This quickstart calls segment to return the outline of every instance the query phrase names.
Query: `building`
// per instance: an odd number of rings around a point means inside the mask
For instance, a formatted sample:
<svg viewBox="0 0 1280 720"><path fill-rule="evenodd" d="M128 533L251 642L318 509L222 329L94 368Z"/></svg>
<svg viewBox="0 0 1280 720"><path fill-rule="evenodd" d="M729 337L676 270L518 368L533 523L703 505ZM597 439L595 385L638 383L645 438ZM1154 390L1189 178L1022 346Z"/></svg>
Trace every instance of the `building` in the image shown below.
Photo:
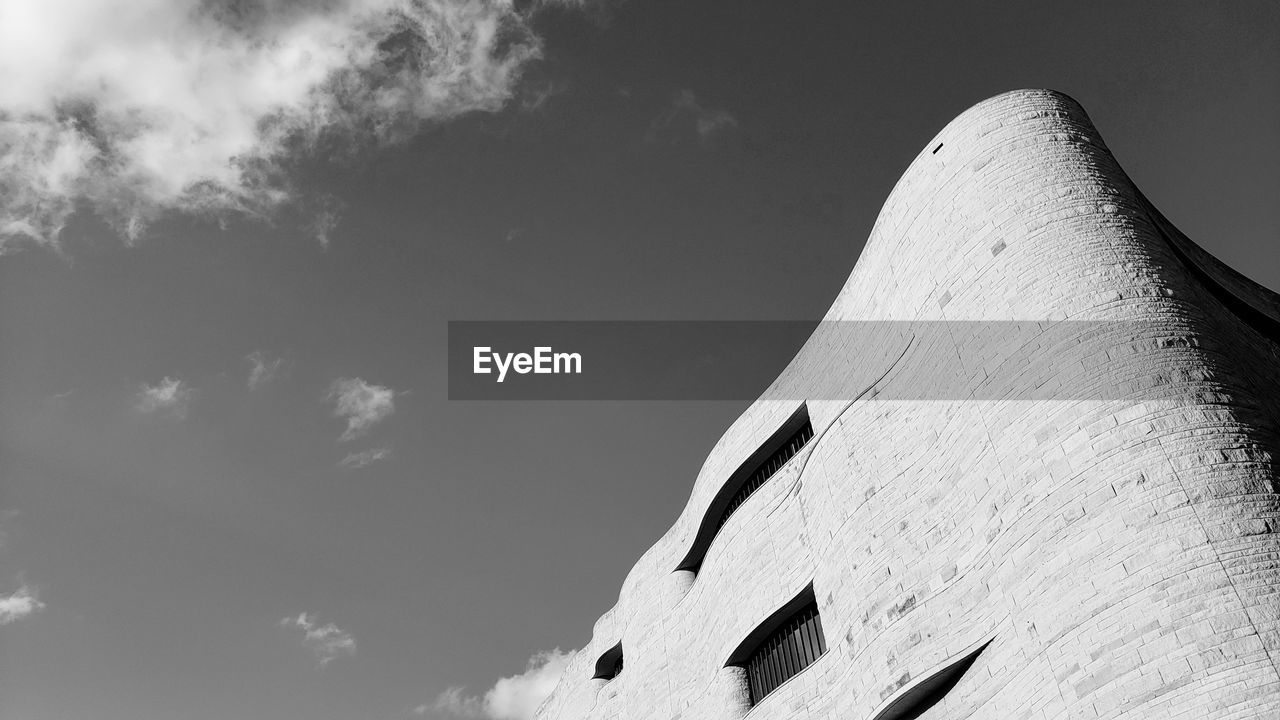
<svg viewBox="0 0 1280 720"><path fill-rule="evenodd" d="M968 349L965 332L937 333L926 346L809 341L769 392L737 420L710 452L681 517L629 572L616 606L603 615L537 717L545 720L895 719L1280 718L1280 297L1243 278L1193 244L1152 207L1119 167L1079 104L1057 92L1020 90L984 101L953 120L917 156L886 201L860 259L828 314L828 321L935 323L934 327L987 328L1012 320L1066 335L1022 355L1068 358L1021 396L1007 394L1012 369L996 343ZM870 367L872 380L856 397L805 396L831 376ZM953 355L960 370L951 392L914 391L934 371L908 372Z"/></svg>

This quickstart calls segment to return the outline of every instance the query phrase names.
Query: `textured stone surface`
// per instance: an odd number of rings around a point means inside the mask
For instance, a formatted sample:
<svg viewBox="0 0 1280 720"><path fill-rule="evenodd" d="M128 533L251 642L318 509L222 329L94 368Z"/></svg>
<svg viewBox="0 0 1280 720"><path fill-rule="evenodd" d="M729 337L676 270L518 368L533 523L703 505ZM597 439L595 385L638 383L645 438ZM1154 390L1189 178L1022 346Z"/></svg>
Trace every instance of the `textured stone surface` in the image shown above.
<svg viewBox="0 0 1280 720"><path fill-rule="evenodd" d="M713 720L739 717L867 720L893 694L987 638L994 638L953 691L925 718L1280 718L1280 506L1277 465L1280 300L1204 254L1153 210L1121 170L1081 108L1069 97L1046 91L1018 91L987 100L962 114L926 145L889 196L857 265L827 316L834 320L1143 320L1160 329L1164 338L1093 336L1077 339L1096 360L1054 379L1068 389L1105 372L1135 378L1132 396L1113 400L809 401L816 438L739 508L710 546L698 573L676 571L724 480L799 406L799 402L759 401L737 420L712 450L675 525L635 564L619 595L538 715L543 720ZM812 581L830 648L824 656L750 709L741 670L725 666L729 653L763 620ZM820 375L899 353L809 343L776 382L801 389ZM1176 364L1150 385L1151 368L1124 364L1116 348L1146 343L1177 347ZM621 640L626 670L612 681L592 680L596 659ZM991 379L979 369L963 368L976 390ZM934 346L902 355L908 366L918 352L961 352Z"/></svg>

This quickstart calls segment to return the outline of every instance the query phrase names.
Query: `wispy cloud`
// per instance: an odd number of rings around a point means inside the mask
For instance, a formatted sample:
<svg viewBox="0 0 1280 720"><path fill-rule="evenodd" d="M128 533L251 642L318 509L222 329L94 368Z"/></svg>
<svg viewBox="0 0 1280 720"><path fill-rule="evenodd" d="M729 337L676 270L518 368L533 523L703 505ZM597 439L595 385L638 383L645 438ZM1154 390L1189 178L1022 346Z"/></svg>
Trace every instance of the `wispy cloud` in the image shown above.
<svg viewBox="0 0 1280 720"><path fill-rule="evenodd" d="M284 366L285 362L283 358L270 356L262 351L256 351L245 357L251 366L247 381L249 391L257 390L272 381Z"/></svg>
<svg viewBox="0 0 1280 720"><path fill-rule="evenodd" d="M339 440L346 441L364 435L375 425L391 415L395 409L394 401L396 393L391 388L369 383L359 378L340 378L331 385L328 398L335 402L334 415L347 420L347 427Z"/></svg>
<svg viewBox="0 0 1280 720"><path fill-rule="evenodd" d="M283 627L293 627L303 630L302 644L314 654L321 667L344 655L353 655L356 650L356 641L351 635L331 622L321 625L313 614L304 611L296 617L286 617L278 623Z"/></svg>
<svg viewBox="0 0 1280 720"><path fill-rule="evenodd" d="M194 396L194 390L178 379L167 377L155 385L143 384L136 397L135 408L140 412L147 414L157 413L170 415L179 419L186 418L189 403Z"/></svg>
<svg viewBox="0 0 1280 720"><path fill-rule="evenodd" d="M737 119L726 110L709 107L703 104L691 90L685 89L675 94L670 105L651 121L646 137L649 142L678 142L680 135L692 130L700 144L706 145L713 141L718 135L737 126Z"/></svg>
<svg viewBox="0 0 1280 720"><path fill-rule="evenodd" d="M425 716L431 711L458 718L477 718L485 720L532 720L537 709L555 688L566 666L573 655L573 651L561 652L558 648L552 651L538 653L529 659L525 672L514 676L501 678L482 695L468 695L464 688L452 687L440 694L431 704L418 706L414 713Z"/></svg>
<svg viewBox="0 0 1280 720"><path fill-rule="evenodd" d="M393 451L388 447L382 447L349 454L340 462L340 466L350 469L360 469L391 457Z"/></svg>
<svg viewBox="0 0 1280 720"><path fill-rule="evenodd" d="M537 84L526 83L518 103L523 112L536 112L542 110L550 99L567 91L568 87L567 82L545 81Z"/></svg>
<svg viewBox="0 0 1280 720"><path fill-rule="evenodd" d="M43 609L45 605L38 598L32 589L28 585L23 585L14 593L8 596L0 596L0 626L15 622Z"/></svg>
<svg viewBox="0 0 1280 720"><path fill-rule="evenodd" d="M323 149L344 151L402 141L425 125L471 112L497 110L514 96L523 67L541 55L541 41L532 28L533 13L547 4L582 5L576 0L525 3L509 0L45 0L4 3L0 32L0 178L0 254L16 241L57 246L59 232L78 203L92 208L131 242L165 212L265 217L306 198L292 170L295 159ZM320 204L314 224L321 235L334 223L331 209Z"/></svg>

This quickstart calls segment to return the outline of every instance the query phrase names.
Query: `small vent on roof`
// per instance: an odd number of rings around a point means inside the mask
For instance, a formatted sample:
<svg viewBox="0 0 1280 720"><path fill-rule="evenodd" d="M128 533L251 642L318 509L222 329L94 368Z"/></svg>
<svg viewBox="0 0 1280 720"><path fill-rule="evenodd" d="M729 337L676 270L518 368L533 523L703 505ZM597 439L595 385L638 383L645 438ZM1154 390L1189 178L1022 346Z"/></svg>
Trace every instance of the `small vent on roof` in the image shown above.
<svg viewBox="0 0 1280 720"><path fill-rule="evenodd" d="M932 154L937 154L941 148L942 148L944 143L940 143L932 150Z"/></svg>

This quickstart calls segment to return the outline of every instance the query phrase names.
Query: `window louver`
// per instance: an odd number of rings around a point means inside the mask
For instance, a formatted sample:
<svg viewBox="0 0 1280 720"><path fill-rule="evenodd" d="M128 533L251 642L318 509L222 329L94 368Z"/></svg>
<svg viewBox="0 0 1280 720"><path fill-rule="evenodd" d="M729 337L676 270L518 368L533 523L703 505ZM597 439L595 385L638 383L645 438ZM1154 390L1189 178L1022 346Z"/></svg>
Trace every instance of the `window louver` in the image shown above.
<svg viewBox="0 0 1280 720"><path fill-rule="evenodd" d="M776 450L757 467L730 500L716 527L717 534L730 517L746 500L750 496L802 449L814 435L812 423L806 418L803 424Z"/></svg>
<svg viewBox="0 0 1280 720"><path fill-rule="evenodd" d="M745 664L751 704L754 705L787 680L808 666L826 651L826 644L816 603L812 602L803 607L765 638L751 654Z"/></svg>
<svg viewBox="0 0 1280 720"><path fill-rule="evenodd" d="M676 567L676 571L690 571L697 573L710 546L730 517L748 498L801 451L816 436L809 417L807 405L801 404L784 423L731 474L708 506L689 550Z"/></svg>

